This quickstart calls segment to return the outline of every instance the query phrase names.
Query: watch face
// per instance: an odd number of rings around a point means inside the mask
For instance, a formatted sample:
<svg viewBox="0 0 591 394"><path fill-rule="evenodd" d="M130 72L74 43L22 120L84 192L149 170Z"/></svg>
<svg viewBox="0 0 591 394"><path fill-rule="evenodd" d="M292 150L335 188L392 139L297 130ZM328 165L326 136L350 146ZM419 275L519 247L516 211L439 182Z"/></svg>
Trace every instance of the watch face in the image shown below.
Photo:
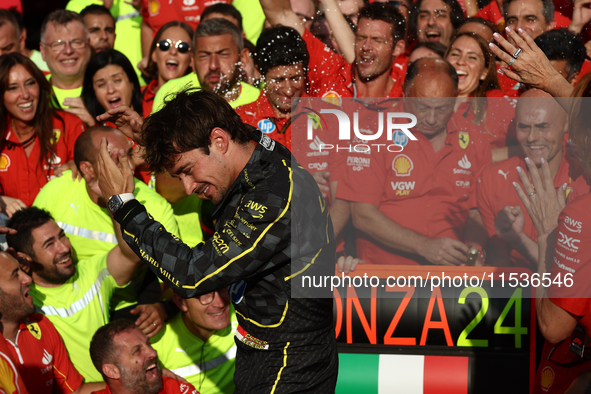
<svg viewBox="0 0 591 394"><path fill-rule="evenodd" d="M108 208L111 213L115 213L121 206L121 200L119 196L115 195L111 197L108 202Z"/></svg>

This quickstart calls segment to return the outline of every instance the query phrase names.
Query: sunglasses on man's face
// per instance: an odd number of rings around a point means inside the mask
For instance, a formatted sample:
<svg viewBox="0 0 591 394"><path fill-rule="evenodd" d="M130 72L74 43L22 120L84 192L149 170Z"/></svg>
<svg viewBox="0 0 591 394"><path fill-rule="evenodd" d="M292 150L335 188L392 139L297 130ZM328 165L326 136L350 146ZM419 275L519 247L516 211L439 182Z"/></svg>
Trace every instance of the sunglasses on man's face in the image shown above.
<svg viewBox="0 0 591 394"><path fill-rule="evenodd" d="M173 44L176 49L177 49L179 53L184 53L182 54L189 52L191 48L190 44L181 40L180 40L175 43L173 43L170 39L166 39L158 42L156 45L160 50L164 52L168 51L171 47Z"/></svg>

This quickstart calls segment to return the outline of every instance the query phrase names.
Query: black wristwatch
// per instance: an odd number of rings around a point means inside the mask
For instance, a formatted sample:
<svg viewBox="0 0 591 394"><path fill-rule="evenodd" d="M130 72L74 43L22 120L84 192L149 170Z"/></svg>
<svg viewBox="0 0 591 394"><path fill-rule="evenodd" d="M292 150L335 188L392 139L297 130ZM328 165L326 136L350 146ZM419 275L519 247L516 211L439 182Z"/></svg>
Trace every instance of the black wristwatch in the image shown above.
<svg viewBox="0 0 591 394"><path fill-rule="evenodd" d="M125 203L136 198L133 193L122 193L124 194L114 195L109 198L107 206L112 216L114 216Z"/></svg>

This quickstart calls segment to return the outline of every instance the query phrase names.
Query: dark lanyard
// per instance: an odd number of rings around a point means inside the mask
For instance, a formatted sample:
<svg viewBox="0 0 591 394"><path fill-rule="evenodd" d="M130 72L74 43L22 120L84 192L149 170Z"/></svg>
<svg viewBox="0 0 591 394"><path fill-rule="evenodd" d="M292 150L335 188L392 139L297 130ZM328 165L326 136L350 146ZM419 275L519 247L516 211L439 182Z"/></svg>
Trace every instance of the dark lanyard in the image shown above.
<svg viewBox="0 0 591 394"><path fill-rule="evenodd" d="M17 147L21 147L26 148L33 143L33 142L37 136L35 132L30 138L23 142L19 142L7 141L6 149L11 150Z"/></svg>

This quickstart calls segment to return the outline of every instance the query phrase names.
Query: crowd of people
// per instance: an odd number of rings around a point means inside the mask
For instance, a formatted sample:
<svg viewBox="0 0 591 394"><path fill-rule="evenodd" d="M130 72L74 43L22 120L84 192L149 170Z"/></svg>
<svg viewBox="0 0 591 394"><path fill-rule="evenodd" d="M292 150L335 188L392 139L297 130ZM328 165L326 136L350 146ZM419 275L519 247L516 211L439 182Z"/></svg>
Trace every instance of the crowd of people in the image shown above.
<svg viewBox="0 0 591 394"><path fill-rule="evenodd" d="M471 264L470 250L478 249L477 266L512 267L554 277L570 272L579 285L569 289L539 286L536 290L536 315L545 342L533 388L535 393L587 392L591 359L584 350L591 331L590 295L586 285L591 167L591 87L591 2L587 0L368 0L237 0L166 2L155 0L70 1L65 9L53 10L41 24L39 50L27 47L26 16L16 8L0 9L0 228L7 241L0 257L0 390L7 393L175 393L334 392L338 369L331 298L301 296L293 279L303 272L351 272L361 263L387 266ZM321 108L355 114L355 142L369 149L327 150L338 143L336 118L314 116ZM381 134L386 112L404 112L417 116L410 135L397 131ZM398 145L396 150L369 148L369 143Z"/></svg>

